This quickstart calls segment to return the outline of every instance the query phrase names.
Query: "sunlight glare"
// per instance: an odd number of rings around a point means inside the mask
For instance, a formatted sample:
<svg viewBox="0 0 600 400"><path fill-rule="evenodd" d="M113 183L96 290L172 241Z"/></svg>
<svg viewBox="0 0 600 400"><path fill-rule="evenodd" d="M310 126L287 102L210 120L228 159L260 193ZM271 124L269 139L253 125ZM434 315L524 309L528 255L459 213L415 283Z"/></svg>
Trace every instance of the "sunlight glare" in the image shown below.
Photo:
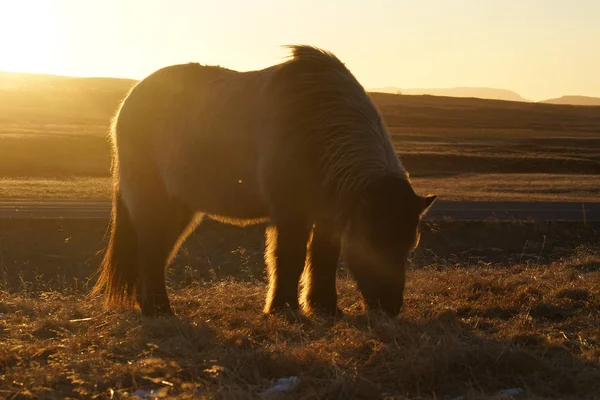
<svg viewBox="0 0 600 400"><path fill-rule="evenodd" d="M50 72L57 69L61 62L60 57L62 48L63 38L61 33L60 22L55 2L49 1L37 1L36 2L1 0L0 5L0 52L0 70L20 72Z"/></svg>

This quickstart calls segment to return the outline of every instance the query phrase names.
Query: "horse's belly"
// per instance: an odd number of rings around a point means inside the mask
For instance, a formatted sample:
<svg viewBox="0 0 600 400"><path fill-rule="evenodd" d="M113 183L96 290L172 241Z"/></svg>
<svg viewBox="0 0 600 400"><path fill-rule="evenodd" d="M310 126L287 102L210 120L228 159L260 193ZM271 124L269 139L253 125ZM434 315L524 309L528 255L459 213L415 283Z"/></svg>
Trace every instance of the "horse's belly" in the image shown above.
<svg viewBox="0 0 600 400"><path fill-rule="evenodd" d="M225 162L214 162L210 165L199 162L196 168L171 168L169 172L165 177L165 183L171 195L182 200L196 211L208 214L237 219L260 219L268 216L269 210L265 198L260 189L253 165L247 165L242 168L232 168L232 165Z"/></svg>
<svg viewBox="0 0 600 400"><path fill-rule="evenodd" d="M257 185L251 182L240 179L236 182L228 184L217 182L212 186L213 192L209 199L204 199L203 203L207 213L212 214L241 219L251 219L264 218L268 216L269 212L266 200L260 191Z"/></svg>

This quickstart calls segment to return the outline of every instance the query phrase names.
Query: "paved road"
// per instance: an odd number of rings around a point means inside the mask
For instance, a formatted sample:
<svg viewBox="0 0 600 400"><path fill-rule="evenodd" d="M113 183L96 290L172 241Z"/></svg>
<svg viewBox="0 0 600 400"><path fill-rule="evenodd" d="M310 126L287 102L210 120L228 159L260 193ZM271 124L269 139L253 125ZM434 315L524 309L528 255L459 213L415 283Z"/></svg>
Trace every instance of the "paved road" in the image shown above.
<svg viewBox="0 0 600 400"><path fill-rule="evenodd" d="M542 221L583 221L584 211L587 221L600 222L600 202L592 203L492 202L474 202L444 201L440 200L434 204L426 218L434 220L449 219L467 221L479 221L487 219L498 219L502 220L523 219ZM52 200L6 199L0 201L0 219L46 219L51 218L78 219L105 219L109 217L110 211L110 203L105 200Z"/></svg>

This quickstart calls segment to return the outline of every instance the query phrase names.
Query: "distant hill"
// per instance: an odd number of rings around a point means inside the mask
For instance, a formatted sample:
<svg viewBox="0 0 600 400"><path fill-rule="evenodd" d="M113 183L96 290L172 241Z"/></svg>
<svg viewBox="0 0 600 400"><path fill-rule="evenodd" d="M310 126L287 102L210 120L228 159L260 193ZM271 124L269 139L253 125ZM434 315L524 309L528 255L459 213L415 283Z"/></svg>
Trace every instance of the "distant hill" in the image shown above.
<svg viewBox="0 0 600 400"><path fill-rule="evenodd" d="M599 106L600 106L600 98L596 97L582 96L576 96L573 95L569 96L563 96L559 98L545 100L539 102L548 104L571 105Z"/></svg>
<svg viewBox="0 0 600 400"><path fill-rule="evenodd" d="M34 132L42 125L45 133L49 131L49 127L70 126L69 131L105 135L107 126L124 97L136 81L127 79L103 78L81 78L36 74L27 74L0 72L0 127L22 125L26 122ZM594 107L578 107L560 104L544 104L522 101L506 101L507 95L500 99L485 99L474 97L430 95L399 95L384 93L371 93L374 100L386 116L386 122L395 127L426 127L445 128L449 127L474 128L513 129L521 128L553 130L588 131L598 129L598 110ZM394 89L387 88L388 93Z"/></svg>
<svg viewBox="0 0 600 400"><path fill-rule="evenodd" d="M111 90L128 90L136 81L134 80L121 78L83 77L73 77L45 74L30 73L10 72L0 70L0 90L26 90L30 89L39 90L84 90L89 91L100 90L104 91Z"/></svg>
<svg viewBox="0 0 600 400"><path fill-rule="evenodd" d="M46 74L18 73L0 71L0 124L18 124L25 120L30 123L86 126L86 129L105 120L114 113L119 103L134 84L135 80L108 78L82 78L59 76Z"/></svg>
<svg viewBox="0 0 600 400"><path fill-rule="evenodd" d="M369 92L381 93L394 94L403 94L403 89L402 89L395 87L383 87L379 88L375 88L365 89Z"/></svg>
<svg viewBox="0 0 600 400"><path fill-rule="evenodd" d="M424 89L403 89L395 87L384 87L382 88L378 88L370 89L370 91L377 92L397 94L416 95L429 95L449 97L470 98L476 98L511 101L530 102L530 100L524 98L515 92L509 90L493 88L473 87L438 88Z"/></svg>

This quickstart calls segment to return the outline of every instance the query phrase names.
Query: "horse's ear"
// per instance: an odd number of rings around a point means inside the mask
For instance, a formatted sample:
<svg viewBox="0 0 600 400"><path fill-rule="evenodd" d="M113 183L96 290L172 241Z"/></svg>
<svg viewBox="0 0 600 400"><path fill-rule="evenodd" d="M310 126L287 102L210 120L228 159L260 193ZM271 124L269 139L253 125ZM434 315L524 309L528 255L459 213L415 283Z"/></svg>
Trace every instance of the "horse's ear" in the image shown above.
<svg viewBox="0 0 600 400"><path fill-rule="evenodd" d="M435 201L437 197L436 195L428 195L426 196L421 198L423 202L422 211L421 210L421 215L425 214Z"/></svg>

